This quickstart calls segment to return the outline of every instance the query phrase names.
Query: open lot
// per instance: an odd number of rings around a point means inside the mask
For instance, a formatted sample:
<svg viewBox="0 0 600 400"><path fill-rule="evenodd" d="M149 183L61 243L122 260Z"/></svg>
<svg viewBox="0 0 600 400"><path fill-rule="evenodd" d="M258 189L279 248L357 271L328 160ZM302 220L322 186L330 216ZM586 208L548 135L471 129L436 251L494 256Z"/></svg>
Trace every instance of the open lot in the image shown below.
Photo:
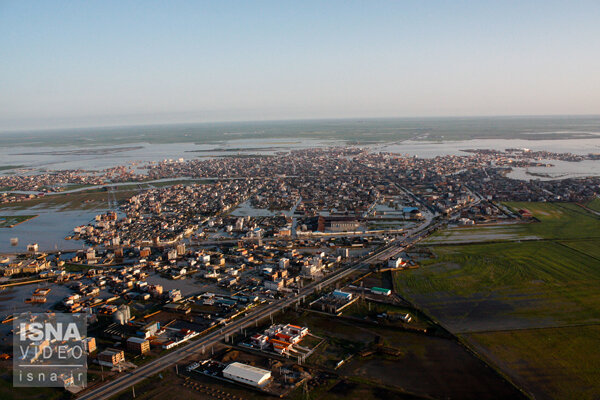
<svg viewBox="0 0 600 400"><path fill-rule="evenodd" d="M494 365L502 369L514 382L537 398L597 398L600 394L600 382L597 378L600 356L596 350L600 344L600 296L597 289L600 285L600 218L572 203L508 203L512 209L528 208L539 222L518 225L519 234L538 236L544 240L519 241L515 239L493 243L474 243L467 245L442 245L430 247L437 257L421 262L421 269L394 272L395 290L467 342Z"/></svg>
<svg viewBox="0 0 600 400"><path fill-rule="evenodd" d="M337 379L330 379L325 383L314 388L309 389L309 399L324 399L345 400L349 399L376 400L384 399L389 400L405 400L422 399L425 397L406 393L391 387L387 387L380 384L374 384L363 378L357 377ZM289 396L289 400L305 400L307 397L302 387L299 388Z"/></svg>
<svg viewBox="0 0 600 400"><path fill-rule="evenodd" d="M315 390L323 394L322 398L336 398L332 393L348 398L356 398L363 393L369 398L383 398L373 392L375 385L390 392L390 398L410 398L414 396L429 398L459 398L464 399L503 398L520 398L521 394L491 369L452 338L440 337L399 330L392 326L384 326L371 323L347 322L342 319L309 312L299 313L287 312L281 322L287 322L307 326L316 334L327 338L327 342L323 345L307 360L307 364L328 368L344 358L345 362L336 372L340 375L342 385L336 389L337 383L327 387L320 387ZM362 357L358 352L367 349L371 349L376 343L398 351L399 356L377 353Z"/></svg>
<svg viewBox="0 0 600 400"><path fill-rule="evenodd" d="M26 388L13 388L12 365L12 360L9 361L3 361L0 367L0 398L4 400L66 400L71 398L69 393L59 388L34 387Z"/></svg>
<svg viewBox="0 0 600 400"><path fill-rule="evenodd" d="M422 313L412 308L392 305L390 304L358 300L342 311L342 315L348 317L364 319L375 321L385 326L405 327L413 329L420 329L424 330L433 326L431 321ZM410 314L413 319L408 323L403 322L399 316ZM382 317L385 313L386 317Z"/></svg>
<svg viewBox="0 0 600 400"><path fill-rule="evenodd" d="M600 325L508 331L464 335L479 351L510 374L514 381L527 391L536 394L536 398L587 399L598 399L600 383L600 357L596 350L600 341Z"/></svg>

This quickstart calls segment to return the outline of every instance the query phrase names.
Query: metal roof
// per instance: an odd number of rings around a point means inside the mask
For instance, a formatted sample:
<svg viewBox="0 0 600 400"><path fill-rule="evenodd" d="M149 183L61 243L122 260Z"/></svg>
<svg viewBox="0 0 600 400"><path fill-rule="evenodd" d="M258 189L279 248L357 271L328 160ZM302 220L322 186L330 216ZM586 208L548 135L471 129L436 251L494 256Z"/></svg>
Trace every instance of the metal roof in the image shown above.
<svg viewBox="0 0 600 400"><path fill-rule="evenodd" d="M235 362L228 365L222 372L225 373L247 379L256 382L260 382L264 379L270 376L271 372L267 370L244 364L237 362Z"/></svg>

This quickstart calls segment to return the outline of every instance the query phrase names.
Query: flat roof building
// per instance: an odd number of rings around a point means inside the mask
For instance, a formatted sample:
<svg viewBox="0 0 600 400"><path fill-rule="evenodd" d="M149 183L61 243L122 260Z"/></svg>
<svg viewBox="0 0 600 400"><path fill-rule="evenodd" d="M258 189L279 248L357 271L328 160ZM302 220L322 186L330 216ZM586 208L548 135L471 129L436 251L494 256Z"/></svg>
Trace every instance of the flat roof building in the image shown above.
<svg viewBox="0 0 600 400"><path fill-rule="evenodd" d="M107 349L98 354L98 360L99 364L106 366L112 367L117 365L122 362L125 361L124 352L121 350L111 348L107 348Z"/></svg>
<svg viewBox="0 0 600 400"><path fill-rule="evenodd" d="M131 337L127 339L126 346L127 350L139 354L144 354L150 351L150 344L148 340L141 338L135 337Z"/></svg>

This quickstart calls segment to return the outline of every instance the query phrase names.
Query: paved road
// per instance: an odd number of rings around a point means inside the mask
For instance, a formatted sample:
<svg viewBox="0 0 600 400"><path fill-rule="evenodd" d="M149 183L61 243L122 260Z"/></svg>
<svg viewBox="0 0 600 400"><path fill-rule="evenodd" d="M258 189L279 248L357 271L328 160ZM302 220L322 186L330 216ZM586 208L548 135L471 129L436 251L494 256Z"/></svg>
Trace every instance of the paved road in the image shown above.
<svg viewBox="0 0 600 400"><path fill-rule="evenodd" d="M412 232L414 236L410 238L398 239L381 248L371 255L364 258L344 269L336 272L318 282L314 282L302 288L298 294L294 296L275 301L248 314L215 331L160 358L123 375L101 386L84 393L78 398L81 400L97 400L109 398L174 364L178 361L206 349L232 334L251 326L277 312L296 303L303 301L304 297L336 282L363 268L368 267L369 263L377 259L383 254L395 254L400 251L406 246L421 239L428 224L424 223Z"/></svg>

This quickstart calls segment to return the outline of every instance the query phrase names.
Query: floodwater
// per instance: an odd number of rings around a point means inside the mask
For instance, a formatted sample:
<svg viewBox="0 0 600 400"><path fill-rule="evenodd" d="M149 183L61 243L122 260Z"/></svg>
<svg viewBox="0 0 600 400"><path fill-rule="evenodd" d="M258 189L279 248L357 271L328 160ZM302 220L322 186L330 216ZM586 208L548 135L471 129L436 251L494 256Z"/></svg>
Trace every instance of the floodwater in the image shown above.
<svg viewBox="0 0 600 400"><path fill-rule="evenodd" d="M79 169L95 171L122 165L129 165L137 167L142 164L167 160L210 158L240 154L250 154L271 155L277 152L316 147L326 147L344 144L340 141L305 139L298 140L280 139L237 139L218 144L174 143L170 144L152 144L143 142L129 145L90 147L37 147L21 146L0 148L0 159L3 165L15 165L33 169L38 172L45 170L56 170ZM0 172L6 174L14 171ZM65 152L72 152L66 156ZM31 174L31 170L26 173Z"/></svg>
<svg viewBox="0 0 600 400"><path fill-rule="evenodd" d="M549 167L539 167L515 168L506 176L510 178L522 180L538 179L543 180L575 178L594 176L600 176L600 160L586 160L578 162L574 162L555 160L542 160L546 163L553 165Z"/></svg>
<svg viewBox="0 0 600 400"><path fill-rule="evenodd" d="M38 313L43 313L51 306L63 300L64 298L73 293L69 288L63 285L52 284L50 293L46 297L48 302L44 303L25 303L25 299L31 297L34 290L40 287L45 287L47 286L43 283L9 287L0 292L0 317L3 318L11 314L15 314L27 312ZM12 323L0 324L0 337L5 338L7 333L13 328Z"/></svg>
<svg viewBox="0 0 600 400"><path fill-rule="evenodd" d="M582 155L586 155L592 153L600 153L600 137L596 138L584 139L548 140L531 140L513 139L509 140L501 139L479 139L459 141L432 142L422 141L406 141L398 143L387 143L369 147L374 151L384 151L426 158L432 158L437 156L454 155L463 155L470 154L461 150L474 149L485 149L504 150L510 148L527 148L533 151L548 151L560 153L570 153Z"/></svg>
<svg viewBox="0 0 600 400"><path fill-rule="evenodd" d="M42 170L75 169L97 170L118 165L127 165L137 161L144 163L183 158L212 157L242 153L247 154L269 154L296 149L341 145L345 142L341 140L295 139L288 138L280 139L263 138L259 139L235 139L209 144L176 143L168 144L140 143L109 147L120 151L110 152L103 154L93 152L100 147L73 147L59 148L49 146L39 147L24 146L0 148L1 165L22 165L38 172ZM23 252L29 243L38 243L41 250L82 248L84 243L75 241L66 241L64 237L72 234L73 227L90 222L96 214L107 210L64 211L34 208L20 211L2 211L2 215L27 215L36 214L40 215L13 228L0 228L0 252ZM464 149L488 149L525 148L579 154L600 153L600 137L595 138L560 140L525 140L481 139L443 142L413 141L394 142L365 146L372 151L382 151L427 158L443 155L465 155ZM547 160L553 167L515 168L508 176L514 179L554 179L590 176L600 176L600 161L589 160L578 162ZM281 213L252 207L248 202L244 202L231 214L238 216L270 216ZM71 155L51 153L57 151L69 151L81 150L85 152ZM10 240L14 236L20 240L18 246L10 246ZM385 205L378 205L375 210L388 212ZM283 213L292 216L294 209ZM3 171L9 173L16 171Z"/></svg>
<svg viewBox="0 0 600 400"><path fill-rule="evenodd" d="M37 214L38 216L20 224L12 228L0 228L0 253L6 253L25 252L28 244L38 243L40 251L64 250L68 249L72 250L79 249L84 247L84 241L66 240L64 238L73 234L73 228L80 225L88 223L94 219L94 216L107 210L88 210L66 211L58 211L54 209L40 209L34 207L27 210L12 211L4 210L0 212L3 215L33 215ZM13 247L10 243L10 239L15 237L19 239L18 245Z"/></svg>
<svg viewBox="0 0 600 400"><path fill-rule="evenodd" d="M147 163L167 160L211 158L241 154L249 154L272 155L278 152L317 147L324 147L344 145L346 141L340 140L296 139L234 139L215 144L174 143L168 144L152 144L144 142L119 146L58 148L49 146L32 148L28 146L6 147L0 148L0 157L3 165L20 165L31 170L20 172L20 170L0 171L0 174L40 172L46 170L80 169L96 171L120 165L129 165L142 172L139 166ZM368 150L377 152L381 151L425 158L449 155L466 155L465 149L489 149L504 150L508 148L528 148L534 151L541 150L579 154L600 153L600 137L595 138L555 140L491 139L481 139L437 142L408 140L400 142L391 142L365 146ZM600 174L600 160L586 164L582 163L580 169L591 172L582 172L583 175L589 174L596 175ZM84 152L66 155L62 151ZM107 148L108 152L98 151Z"/></svg>

